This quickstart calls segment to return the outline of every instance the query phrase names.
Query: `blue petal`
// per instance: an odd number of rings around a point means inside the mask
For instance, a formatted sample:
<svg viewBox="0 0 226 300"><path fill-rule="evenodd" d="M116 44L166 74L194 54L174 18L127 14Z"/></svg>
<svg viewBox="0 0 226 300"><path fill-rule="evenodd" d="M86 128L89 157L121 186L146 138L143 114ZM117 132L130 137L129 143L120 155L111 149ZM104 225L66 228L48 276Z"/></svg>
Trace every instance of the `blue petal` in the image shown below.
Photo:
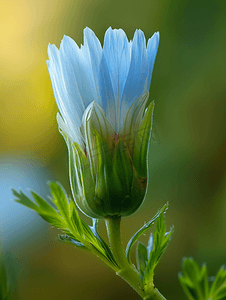
<svg viewBox="0 0 226 300"><path fill-rule="evenodd" d="M122 29L114 30L110 27L106 32L104 40L104 45L103 50L97 37L91 29L85 27L84 34L84 47L82 44L81 50L72 39L66 36L63 39L59 50L53 45L48 46L49 60L47 63L56 101L62 116L69 129L74 140L80 144L84 143L80 130L83 113L87 107L92 101L96 101L104 110L109 121L110 121L118 134L123 124L125 113L135 100L149 89L153 67L158 47L159 39L159 34L155 33L148 41L147 50L145 36L141 30L136 30L132 41L128 42L125 32Z"/></svg>
<svg viewBox="0 0 226 300"><path fill-rule="evenodd" d="M104 40L103 53L105 57L109 70L113 88L115 99L117 97L121 98L128 73L130 64L131 56L131 51L127 37L125 33L122 29L114 29L113 31L111 27L106 31Z"/></svg>
<svg viewBox="0 0 226 300"><path fill-rule="evenodd" d="M110 77L109 71L106 60L104 56L102 56L100 68L99 73L99 84L102 107L104 110L108 119L112 124L116 132L117 123L115 106L114 95L111 78Z"/></svg>
<svg viewBox="0 0 226 300"><path fill-rule="evenodd" d="M98 104L102 105L100 96L99 85L99 75L100 65L102 54L102 48L100 43L98 39L92 30L87 27L84 30L84 46L80 49L82 50L84 54L84 58L90 61L90 65L89 70L91 72L93 79L94 84L97 94L97 99L92 99L96 101L97 101ZM90 82L86 83L84 84L90 84L88 83Z"/></svg>
<svg viewBox="0 0 226 300"><path fill-rule="evenodd" d="M121 29L114 29L113 31L111 27L106 31L104 40L103 53L109 70L109 74L111 79L114 96L116 115L115 125L120 122L117 118L119 118L119 114L121 103L122 95L127 77L130 65L131 57L131 46L126 36L125 32Z"/></svg>
<svg viewBox="0 0 226 300"><path fill-rule="evenodd" d="M91 65L91 71L93 74L95 84L98 96L98 99L95 99L103 108L109 121L111 121L113 126L115 127L115 114L114 97L111 79L109 74L109 70L104 56L103 55L103 51L100 43L98 39L90 28L85 28L84 33L84 47L86 51L88 57L90 57Z"/></svg>
<svg viewBox="0 0 226 300"><path fill-rule="evenodd" d="M153 69L156 56L158 48L159 42L159 32L157 32L148 40L147 49L147 58L149 67L148 76L147 85L147 89L151 88L150 87L151 78Z"/></svg>
<svg viewBox="0 0 226 300"><path fill-rule="evenodd" d="M78 107L81 111L81 118L83 113L83 112L89 103L97 98L97 92L92 72L91 64L90 59L84 56L84 51L78 47L76 43L69 37L65 36L61 44L60 50L62 59L64 59L65 64L64 69L64 73L67 73L68 81L68 87L71 92Z"/></svg>
<svg viewBox="0 0 226 300"><path fill-rule="evenodd" d="M147 88L148 68L146 48L146 42L144 34L141 30L136 30L132 43L131 56L131 61L127 79L126 82L122 98L122 102L124 102L121 108L120 125L121 127L123 123L124 115L127 110L135 100L145 92Z"/></svg>
<svg viewBox="0 0 226 300"><path fill-rule="evenodd" d="M47 63L48 68L52 84L54 95L58 106L62 116L69 128L73 137L74 141L75 141L81 144L81 140L82 138L79 129L80 124L79 119L79 111L77 110L76 103L73 98L69 93L67 84L65 80L67 81L67 75L62 70L64 63L60 56L60 51L53 45L49 45L48 50L49 60Z"/></svg>

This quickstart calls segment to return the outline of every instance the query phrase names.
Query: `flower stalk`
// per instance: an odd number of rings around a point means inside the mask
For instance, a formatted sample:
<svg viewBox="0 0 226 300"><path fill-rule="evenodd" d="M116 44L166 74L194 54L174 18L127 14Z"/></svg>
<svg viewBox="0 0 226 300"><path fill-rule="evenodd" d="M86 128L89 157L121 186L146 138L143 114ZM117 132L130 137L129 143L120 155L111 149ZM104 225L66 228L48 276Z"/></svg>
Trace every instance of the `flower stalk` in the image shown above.
<svg viewBox="0 0 226 300"><path fill-rule="evenodd" d="M111 250L116 261L120 268L120 269L116 274L118 275L126 281L141 297L144 297L144 292L141 290L139 282L140 282L139 275L137 271L132 265L128 263L122 244L120 231L120 227L121 217L112 217L105 219L105 220L108 236L110 244Z"/></svg>
<svg viewBox="0 0 226 300"><path fill-rule="evenodd" d="M122 245L121 234L120 229L121 217L113 216L115 217L110 217L105 219L105 223L112 253L116 261L120 268L120 269L116 274L118 275L128 283L144 300L167 300L154 286L149 295L145 295L145 291L141 289L139 273L135 267L129 263L126 257L125 252Z"/></svg>

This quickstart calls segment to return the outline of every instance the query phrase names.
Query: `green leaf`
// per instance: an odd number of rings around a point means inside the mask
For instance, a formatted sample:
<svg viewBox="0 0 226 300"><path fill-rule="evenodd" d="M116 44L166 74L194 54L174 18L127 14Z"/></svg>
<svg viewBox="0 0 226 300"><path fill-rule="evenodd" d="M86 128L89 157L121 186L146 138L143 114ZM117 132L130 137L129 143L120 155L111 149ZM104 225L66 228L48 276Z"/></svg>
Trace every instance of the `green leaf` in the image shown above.
<svg viewBox="0 0 226 300"><path fill-rule="evenodd" d="M36 211L42 218L53 226L60 229L64 232L71 237L73 237L81 242L83 238L82 226L80 224L80 219L73 203L70 208L69 212L69 204L67 198L63 189L59 183L50 183L51 192L53 196L52 203L56 205L58 211L49 204L45 200L35 193L31 192L32 195L37 204L37 205L31 200L21 191L19 193L13 190L13 194L17 197L16 201Z"/></svg>
<svg viewBox="0 0 226 300"><path fill-rule="evenodd" d="M218 272L212 285L210 289L208 284L207 269L204 263L201 269L192 258L184 258L182 262L182 272L179 273L179 280L183 289L189 300L218 300L223 299L226 295L226 271L223 265Z"/></svg>
<svg viewBox="0 0 226 300"><path fill-rule="evenodd" d="M60 235L58 236L61 241L66 242L66 243L77 247L81 247L88 250L83 244L76 240L72 238L65 234L66 235Z"/></svg>
<svg viewBox="0 0 226 300"><path fill-rule="evenodd" d="M70 212L68 218L68 225L72 233L75 237L78 236L80 236L82 241L84 239L84 235L82 221L79 216L77 211L76 208L74 201L71 200L70 203Z"/></svg>
<svg viewBox="0 0 226 300"><path fill-rule="evenodd" d="M7 279L6 270L3 259L0 255L0 299L4 299L5 296L7 292L7 284L8 286Z"/></svg>
<svg viewBox="0 0 226 300"><path fill-rule="evenodd" d="M103 239L100 236L98 232L98 226L99 220L97 219L92 219L93 221L93 226L89 226L93 233L96 238L101 246L101 247L104 251L106 256L107 256L109 260L118 270L120 269L110 249Z"/></svg>
<svg viewBox="0 0 226 300"><path fill-rule="evenodd" d="M143 282L144 276L147 263L148 259L148 254L146 246L142 243L140 241L137 245L137 256L136 254L137 260L137 265L141 280L142 284ZM143 286L142 287L143 289Z"/></svg>
<svg viewBox="0 0 226 300"><path fill-rule="evenodd" d="M161 214L165 213L168 208L168 204L165 204L157 213L151 220L138 230L130 240L127 245L126 250L126 256L129 263L131 263L130 257L130 253L131 249L134 244L139 238L142 234L143 234L150 228L151 228L154 223L159 217Z"/></svg>
<svg viewBox="0 0 226 300"><path fill-rule="evenodd" d="M31 209L36 210L37 206L37 205L34 204L22 191L18 192L16 190L12 189L13 194L17 199L15 201L22 204L27 207Z"/></svg>
<svg viewBox="0 0 226 300"><path fill-rule="evenodd" d="M25 195L21 190L18 194L18 192L14 190L12 190L14 195L17 199L15 201L28 207L36 211L42 218L53 226L59 228L64 228L66 225L64 221L57 211L52 207L43 199L40 196L33 192L31 192L35 200L38 205L37 205Z"/></svg>
<svg viewBox="0 0 226 300"><path fill-rule="evenodd" d="M149 241L149 244L147 249L148 253L148 260L145 271L143 283L145 287L145 291L146 293L150 293L153 288L153 282L154 270L166 248L170 240L173 230L173 226L170 231L171 232L166 232L166 228L165 221L164 212L165 211L161 212L157 220L155 229L153 237L151 234Z"/></svg>
<svg viewBox="0 0 226 300"><path fill-rule="evenodd" d="M8 277L7 272L3 258L0 252L0 299L3 300L12 300L12 296L10 288L10 285Z"/></svg>
<svg viewBox="0 0 226 300"><path fill-rule="evenodd" d="M34 210L45 220L53 226L58 228L62 230L65 234L59 236L60 240L74 245L78 247L82 247L92 252L97 255L116 271L119 269L111 251L107 245L99 235L97 231L97 226L98 222L94 221L94 226L89 226L79 217L74 201L69 200L63 188L59 183L55 182L51 182L49 183L52 195L51 201L56 207L56 209L54 208L42 198L32 191L31 193L37 205L31 200L21 191L19 193L14 190L13 191L14 196L16 196L16 201Z"/></svg>
<svg viewBox="0 0 226 300"><path fill-rule="evenodd" d="M53 182L49 182L50 189L53 196L53 202L57 207L61 215L66 220L70 213L69 205L69 201L67 197L66 198L66 193L63 188L59 183Z"/></svg>
<svg viewBox="0 0 226 300"><path fill-rule="evenodd" d="M215 280L212 285L210 292L210 299L219 300L225 297L226 297L226 273L225 266L222 266L218 272L216 276Z"/></svg>
<svg viewBox="0 0 226 300"><path fill-rule="evenodd" d="M207 276L207 270L205 265L203 264L202 268L200 269L196 262L191 258L184 258L183 261L182 266L182 270L183 274L179 272L179 280L183 289L189 300L204 300L213 299L215 300L215 298L209 298L209 290Z"/></svg>

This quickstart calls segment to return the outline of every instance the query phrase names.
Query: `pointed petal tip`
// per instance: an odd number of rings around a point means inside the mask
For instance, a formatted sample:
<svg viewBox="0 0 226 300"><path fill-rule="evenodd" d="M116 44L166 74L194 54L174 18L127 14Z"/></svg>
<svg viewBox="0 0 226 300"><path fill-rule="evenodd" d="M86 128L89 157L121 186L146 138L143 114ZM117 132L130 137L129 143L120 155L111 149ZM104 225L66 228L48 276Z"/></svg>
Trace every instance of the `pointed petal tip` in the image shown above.
<svg viewBox="0 0 226 300"><path fill-rule="evenodd" d="M160 35L159 31L158 31L153 34L157 37L158 41L160 39Z"/></svg>
<svg viewBox="0 0 226 300"><path fill-rule="evenodd" d="M160 36L160 34L158 30L157 32L155 32L151 38L155 39L158 43L159 42Z"/></svg>
<svg viewBox="0 0 226 300"><path fill-rule="evenodd" d="M92 29L88 27L85 27L83 31L84 37L86 34L93 33L94 33Z"/></svg>
<svg viewBox="0 0 226 300"><path fill-rule="evenodd" d="M155 32L152 36L152 37L148 39L147 47L148 51L153 51L153 50L157 52L159 44L160 35L159 32Z"/></svg>
<svg viewBox="0 0 226 300"><path fill-rule="evenodd" d="M48 43L47 49L47 53L49 53L49 50L50 52L53 45L54 47L54 44Z"/></svg>
<svg viewBox="0 0 226 300"><path fill-rule="evenodd" d="M60 46L60 50L64 47L65 43L71 43L69 42L73 41L73 39L66 35L64 35L61 41Z"/></svg>
<svg viewBox="0 0 226 300"><path fill-rule="evenodd" d="M110 28L109 26L105 32L105 38L106 36L106 35L113 32L115 30L111 28L113 27L110 26Z"/></svg>
<svg viewBox="0 0 226 300"><path fill-rule="evenodd" d="M57 47L53 44L48 43L50 44L48 44L47 52L50 60L51 60L51 56L58 52L59 51Z"/></svg>
<svg viewBox="0 0 226 300"><path fill-rule="evenodd" d="M84 43L83 43L86 48L86 45L88 45L92 48L96 46L98 45L96 44L100 44L100 42L96 35L94 31L88 27L86 27L83 31L83 39Z"/></svg>
<svg viewBox="0 0 226 300"><path fill-rule="evenodd" d="M70 39L70 37L66 35L65 34L61 40L61 43L68 39L69 37Z"/></svg>

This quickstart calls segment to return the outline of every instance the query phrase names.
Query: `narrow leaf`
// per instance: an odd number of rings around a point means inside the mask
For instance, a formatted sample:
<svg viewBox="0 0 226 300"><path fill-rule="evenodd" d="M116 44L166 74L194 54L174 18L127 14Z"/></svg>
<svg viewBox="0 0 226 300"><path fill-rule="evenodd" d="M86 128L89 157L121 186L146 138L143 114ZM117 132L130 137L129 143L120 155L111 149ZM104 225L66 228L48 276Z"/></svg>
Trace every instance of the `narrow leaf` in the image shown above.
<svg viewBox="0 0 226 300"><path fill-rule="evenodd" d="M148 255L146 246L140 242L138 242L137 247L137 265L141 280L142 283L143 281L144 275L148 259Z"/></svg>
<svg viewBox="0 0 226 300"><path fill-rule="evenodd" d="M6 269L4 261L2 256L0 252L0 299L3 300L12 300L11 286L11 282L10 282L8 277L8 273Z"/></svg>
<svg viewBox="0 0 226 300"><path fill-rule="evenodd" d="M151 234L148 249L148 260L145 271L143 283L145 287L145 291L150 293L153 288L153 282L154 270L166 248L169 242L172 233L173 231L173 227L168 234L167 232L166 234L165 216L164 218L163 211L159 216L156 224L154 233L153 237Z"/></svg>
<svg viewBox="0 0 226 300"><path fill-rule="evenodd" d="M64 235L59 235L59 239L62 241L77 247L81 247L85 249L87 249L82 243L74 239L69 237L70 236Z"/></svg>
<svg viewBox="0 0 226 300"><path fill-rule="evenodd" d="M101 246L104 251L106 256L109 260L115 267L119 269L119 267L116 262L114 257L110 249L103 239L101 237L98 232L98 224L99 220L97 219L92 219L93 221L93 226L89 226L97 240L98 240Z"/></svg>
<svg viewBox="0 0 226 300"><path fill-rule="evenodd" d="M60 183L56 182L49 182L50 189L53 196L53 202L57 207L61 215L64 219L68 219L69 217L69 201L66 196L66 193Z"/></svg>
<svg viewBox="0 0 226 300"><path fill-rule="evenodd" d="M138 230L130 240L127 245L126 250L126 256L129 263L131 263L130 257L130 253L131 249L134 244L139 238L142 234L143 234L150 228L151 228L154 223L159 217L161 214L165 213L168 208L168 204L165 204L157 213L151 220Z"/></svg>
<svg viewBox="0 0 226 300"><path fill-rule="evenodd" d="M31 200L21 191L19 193L14 190L13 189L13 193L17 198L15 201L26 206L27 207L32 209L38 213L42 218L53 226L59 228L63 228L65 227L65 223L61 217L54 208L50 206L47 202L34 192L31 192L35 200L38 205L37 205Z"/></svg>
<svg viewBox="0 0 226 300"><path fill-rule="evenodd" d="M222 299L222 298L226 297L226 273L225 266L222 266L220 270L218 272L216 276L215 280L212 285L210 292L210 295L211 299L218 300Z"/></svg>
<svg viewBox="0 0 226 300"><path fill-rule="evenodd" d="M31 209L36 210L37 206L37 205L34 204L22 191L18 192L16 190L12 189L13 194L17 199L15 201Z"/></svg>
<svg viewBox="0 0 226 300"><path fill-rule="evenodd" d="M76 207L74 201L71 200L70 203L70 212L69 221L68 223L70 227L71 231L74 235L75 237L78 236L83 237L84 239L83 232L83 228L81 220L76 209Z"/></svg>
<svg viewBox="0 0 226 300"><path fill-rule="evenodd" d="M191 258L185 258L183 259L182 268L182 273L179 274L179 280L183 289L189 300L206 300L211 299L215 300L215 298L209 298L209 291L206 266L204 264L201 269L199 267L195 261Z"/></svg>

